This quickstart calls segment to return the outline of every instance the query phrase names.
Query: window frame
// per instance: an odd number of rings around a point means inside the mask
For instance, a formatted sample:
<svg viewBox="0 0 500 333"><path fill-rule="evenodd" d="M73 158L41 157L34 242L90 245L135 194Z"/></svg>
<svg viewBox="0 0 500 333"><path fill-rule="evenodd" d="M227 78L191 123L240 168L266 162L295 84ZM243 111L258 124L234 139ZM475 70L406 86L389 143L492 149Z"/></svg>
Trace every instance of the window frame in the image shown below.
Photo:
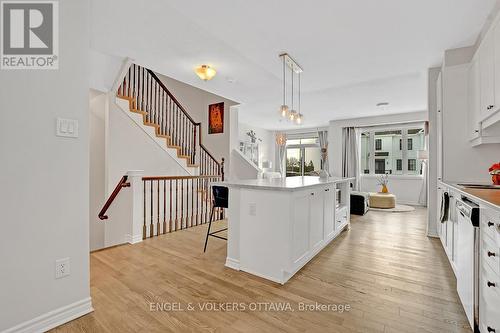
<svg viewBox="0 0 500 333"><path fill-rule="evenodd" d="M294 149L299 149L300 151L299 155L301 156L300 161L300 168L301 176L304 176L305 170L305 152L306 148L316 148L320 150L319 140L318 136L310 135L305 135L303 136L297 135L289 138L294 140L311 139L316 139L316 143L292 144L286 144L285 149L285 157L284 161L285 165L285 172L286 174L286 169L287 153L289 148ZM321 164L319 167L322 168Z"/></svg>
<svg viewBox="0 0 500 333"><path fill-rule="evenodd" d="M374 153L381 150L376 150L375 142L379 138L375 138L375 133L379 132L395 130L401 131L401 138L399 144L400 150L397 150L397 142L393 147L394 151L398 151L401 152L401 158L394 157L393 173L388 175L392 177L412 178L419 177L424 177L420 174L418 174L418 163L417 159L413 157L409 157L408 151L414 152L414 139L409 137L408 130L420 128L420 129L424 130L423 145L420 149L426 149L428 137L425 133L425 123L421 122L416 122L410 123L389 126L377 126L362 128L360 128L358 139L360 143L363 134L367 139L366 156L361 155L362 152L361 145L358 151L359 157L359 161L366 160L368 164L367 169L362 169L360 162L359 174L364 177L377 177L380 175L375 172L375 159L379 157ZM415 170L409 170L409 159L415 160ZM397 169L397 159L401 159L402 170ZM394 171L401 172L395 175ZM364 173L365 170L369 171L368 173Z"/></svg>

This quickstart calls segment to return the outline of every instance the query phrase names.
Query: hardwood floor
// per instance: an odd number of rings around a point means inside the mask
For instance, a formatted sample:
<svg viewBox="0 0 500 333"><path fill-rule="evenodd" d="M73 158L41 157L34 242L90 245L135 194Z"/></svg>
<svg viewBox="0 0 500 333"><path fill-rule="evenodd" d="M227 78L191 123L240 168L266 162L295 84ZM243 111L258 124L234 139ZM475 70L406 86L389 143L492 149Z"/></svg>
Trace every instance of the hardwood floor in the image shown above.
<svg viewBox="0 0 500 333"><path fill-rule="evenodd" d="M226 241L210 238L206 255L203 248L206 225L150 239L136 245L125 245L93 253L91 257L91 292L95 312L57 328L55 332L236 332L471 332L457 295L454 276L438 239L430 239L425 236L425 210L420 208L411 213L391 213L371 211L363 217L353 216L351 230L342 234L283 286L240 272L225 268ZM323 311L299 311L300 302L307 304L348 304L352 309L343 312ZM202 311L197 307L204 302L218 303L235 302L248 308L244 311L226 307L226 311ZM253 311L254 302L278 302L289 305L295 311ZM182 311L151 311L149 302L180 303ZM186 310L190 302L194 307L193 311Z"/></svg>

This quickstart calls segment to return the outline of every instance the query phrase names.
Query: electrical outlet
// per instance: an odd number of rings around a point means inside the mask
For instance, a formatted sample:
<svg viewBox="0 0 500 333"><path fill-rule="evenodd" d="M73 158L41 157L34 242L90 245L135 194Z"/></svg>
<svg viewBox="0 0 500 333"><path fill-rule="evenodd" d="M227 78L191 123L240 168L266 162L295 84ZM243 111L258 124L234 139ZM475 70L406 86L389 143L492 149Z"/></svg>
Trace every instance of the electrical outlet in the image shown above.
<svg viewBox="0 0 500 333"><path fill-rule="evenodd" d="M55 261L55 278L58 279L70 275L70 259L68 258L62 258L64 259L59 259Z"/></svg>

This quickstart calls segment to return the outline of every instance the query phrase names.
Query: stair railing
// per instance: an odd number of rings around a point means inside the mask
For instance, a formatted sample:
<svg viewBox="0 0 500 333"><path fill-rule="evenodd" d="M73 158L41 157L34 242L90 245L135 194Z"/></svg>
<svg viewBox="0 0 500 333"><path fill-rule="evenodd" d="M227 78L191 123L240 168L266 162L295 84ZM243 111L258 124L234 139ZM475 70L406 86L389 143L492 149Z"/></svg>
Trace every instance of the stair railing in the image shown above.
<svg viewBox="0 0 500 333"><path fill-rule="evenodd" d="M208 223L213 202L211 187L213 182L220 181L222 176L214 175L206 175L204 176L175 176L143 177L143 239ZM223 210L218 208L215 213L216 218L223 219Z"/></svg>
<svg viewBox="0 0 500 333"><path fill-rule="evenodd" d="M130 187L130 183L128 181L127 183L128 176L124 175L120 180L116 186L114 190L108 199L99 213L98 216L101 220L105 220L109 217L106 215L107 211L116 198L120 192L122 188L126 187Z"/></svg>
<svg viewBox="0 0 500 333"><path fill-rule="evenodd" d="M138 65L132 64L125 76L122 83L118 89L118 96L127 98L133 102L134 109L143 112L147 124L155 126L158 135L166 138L170 144L179 150L181 157L189 158L189 164L194 167L199 161L200 175L222 175L223 169L223 164L217 161L202 143L201 136L201 123L194 120L153 71ZM200 149L199 158L197 149L198 145Z"/></svg>

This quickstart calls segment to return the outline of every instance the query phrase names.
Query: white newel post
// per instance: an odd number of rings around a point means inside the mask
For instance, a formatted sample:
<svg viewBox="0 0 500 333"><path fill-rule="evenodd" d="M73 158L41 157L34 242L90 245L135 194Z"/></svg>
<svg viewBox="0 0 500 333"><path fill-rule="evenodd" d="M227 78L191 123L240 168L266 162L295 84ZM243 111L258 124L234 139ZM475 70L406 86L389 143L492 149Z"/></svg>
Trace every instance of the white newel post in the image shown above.
<svg viewBox="0 0 500 333"><path fill-rule="evenodd" d="M132 170L127 172L128 180L130 182L131 186L132 199L130 212L131 218L130 233L127 242L131 244L142 242L143 238L143 199L143 185L142 178L144 175L144 170Z"/></svg>

